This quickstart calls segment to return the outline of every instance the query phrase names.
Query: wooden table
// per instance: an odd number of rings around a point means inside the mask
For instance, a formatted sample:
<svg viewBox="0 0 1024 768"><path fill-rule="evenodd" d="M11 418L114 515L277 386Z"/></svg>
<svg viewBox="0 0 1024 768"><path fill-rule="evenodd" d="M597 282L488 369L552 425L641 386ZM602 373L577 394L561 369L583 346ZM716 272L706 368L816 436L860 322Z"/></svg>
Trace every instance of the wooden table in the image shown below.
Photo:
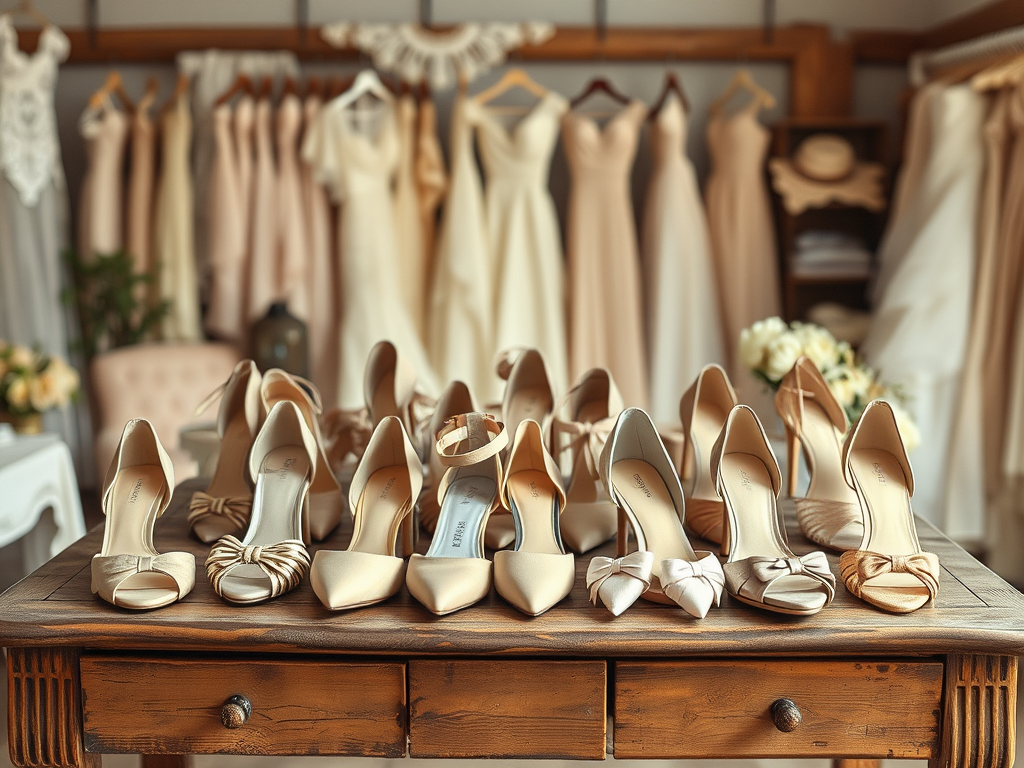
<svg viewBox="0 0 1024 768"><path fill-rule="evenodd" d="M576 587L569 598L541 617L527 618L496 596L450 616L435 618L404 592L381 605L341 614L325 611L307 584L268 605L233 608L215 596L202 572L192 593L179 604L149 613L120 611L89 594L89 560L101 543L98 529L0 597L0 645L8 648L11 759L20 766L99 766L101 753L143 753L147 766L188 764L184 755L202 753L361 755L435 757L518 757L602 759L609 750L620 758L829 757L850 768L883 757L929 759L933 767L1009 768L1014 756L1017 658L1024 650L1024 597L924 522L918 522L922 545L940 556L943 566L939 603L907 616L886 615L853 598L840 585L834 605L811 618L784 617L728 601L699 622L678 609L640 601L618 619L588 603L583 577L590 557L578 558ZM206 548L187 534L185 510L196 480L181 486L155 534L158 549L191 549L202 564ZM798 554L811 548L792 524L790 538ZM339 548L347 543L348 530L337 532L325 546Z"/></svg>

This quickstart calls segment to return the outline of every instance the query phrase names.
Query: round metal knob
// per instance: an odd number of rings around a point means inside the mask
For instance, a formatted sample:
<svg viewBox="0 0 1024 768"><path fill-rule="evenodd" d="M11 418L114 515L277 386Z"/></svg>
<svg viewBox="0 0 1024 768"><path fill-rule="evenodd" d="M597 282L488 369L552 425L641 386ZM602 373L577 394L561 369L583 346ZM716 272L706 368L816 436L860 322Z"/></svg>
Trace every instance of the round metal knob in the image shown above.
<svg viewBox="0 0 1024 768"><path fill-rule="evenodd" d="M787 698L780 698L771 704L771 712L773 721L776 727L779 731L788 733L794 731L802 723L802 716L798 707L793 701Z"/></svg>
<svg viewBox="0 0 1024 768"><path fill-rule="evenodd" d="M252 709L250 701L243 695L236 694L230 697L223 705L221 711L221 720L224 727L231 729L235 729L240 727L246 723L251 714Z"/></svg>

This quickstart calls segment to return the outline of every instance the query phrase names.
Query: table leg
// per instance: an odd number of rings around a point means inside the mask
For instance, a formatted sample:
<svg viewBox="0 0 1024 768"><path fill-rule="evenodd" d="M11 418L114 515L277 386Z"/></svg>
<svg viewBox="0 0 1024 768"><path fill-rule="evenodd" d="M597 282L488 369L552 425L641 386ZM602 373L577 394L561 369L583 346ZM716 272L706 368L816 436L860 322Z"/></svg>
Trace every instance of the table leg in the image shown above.
<svg viewBox="0 0 1024 768"><path fill-rule="evenodd" d="M84 752L83 741L79 666L79 648L9 648L7 655L8 693L8 725L11 760L16 766L38 768L57 766L73 768L101 768L101 755Z"/></svg>
<svg viewBox="0 0 1024 768"><path fill-rule="evenodd" d="M142 768L192 768L193 762L191 755L142 755Z"/></svg>
<svg viewBox="0 0 1024 768"><path fill-rule="evenodd" d="M941 754L937 760L931 761L930 768L1011 768L1015 754L1016 701L1017 687L1017 657L951 654L946 659L944 697L944 715Z"/></svg>

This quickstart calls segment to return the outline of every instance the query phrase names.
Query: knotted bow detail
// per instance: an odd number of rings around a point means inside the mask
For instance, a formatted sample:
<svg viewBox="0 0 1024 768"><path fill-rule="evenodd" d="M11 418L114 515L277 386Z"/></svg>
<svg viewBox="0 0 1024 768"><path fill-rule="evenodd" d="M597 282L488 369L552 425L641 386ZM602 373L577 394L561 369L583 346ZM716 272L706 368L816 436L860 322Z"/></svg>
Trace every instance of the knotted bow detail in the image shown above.
<svg viewBox="0 0 1024 768"><path fill-rule="evenodd" d="M368 409L364 407L352 409L332 408L320 420L328 461L336 474L350 453L359 461L368 446L374 427L370 420Z"/></svg>
<svg viewBox="0 0 1024 768"><path fill-rule="evenodd" d="M758 580L767 583L783 576L794 575L805 575L814 577L834 584L834 577L829 567L826 556L820 551L815 551L799 557L782 558L752 557L748 559L751 571Z"/></svg>
<svg viewBox="0 0 1024 768"><path fill-rule="evenodd" d="M556 418L551 423L553 445L559 453L572 451L574 467L581 453L585 462L587 470L591 477L597 478L599 474L597 462L616 423L617 413L615 417L610 417L591 422L566 421ZM563 435L570 439L563 447L561 444Z"/></svg>
<svg viewBox="0 0 1024 768"><path fill-rule="evenodd" d="M190 501L188 519L189 524L194 526L196 522L211 517L219 517L227 520L238 530L243 530L248 524L252 506L252 497L215 497L200 491L194 493Z"/></svg>
<svg viewBox="0 0 1024 768"><path fill-rule="evenodd" d="M269 545L245 545L234 536L228 535L218 540L211 549L206 562L207 575L215 591L221 595L221 581L232 569L240 565L256 565L266 574L271 583L271 597L276 597L297 587L310 568L311 559L302 541L291 539Z"/></svg>
<svg viewBox="0 0 1024 768"><path fill-rule="evenodd" d="M189 552L170 552L153 556L143 556L127 554L119 554L107 556L94 555L91 563L92 589L109 602L116 604L115 593L122 583L131 577L141 573L155 572L169 577L174 583L177 590L179 599L189 593L194 586L195 570L195 557Z"/></svg>
<svg viewBox="0 0 1024 768"><path fill-rule="evenodd" d="M590 591L590 599L596 605L599 598L614 615L618 615L638 599L640 595L650 587L654 560L653 552L640 550L620 558L613 559L602 556L595 556L589 563L586 580L586 584Z"/></svg>
<svg viewBox="0 0 1024 768"><path fill-rule="evenodd" d="M662 561L660 582L665 595L696 617L703 618L711 604L719 605L725 582L725 576L718 558L709 552L696 561L688 561L681 559L667 559Z"/></svg>
<svg viewBox="0 0 1024 768"><path fill-rule="evenodd" d="M941 570L938 557L930 551L907 555L889 555L865 551L847 551L840 558L840 573L849 591L860 598L864 584L869 580L888 573L905 573L917 577L927 589L933 600L938 592L939 575Z"/></svg>

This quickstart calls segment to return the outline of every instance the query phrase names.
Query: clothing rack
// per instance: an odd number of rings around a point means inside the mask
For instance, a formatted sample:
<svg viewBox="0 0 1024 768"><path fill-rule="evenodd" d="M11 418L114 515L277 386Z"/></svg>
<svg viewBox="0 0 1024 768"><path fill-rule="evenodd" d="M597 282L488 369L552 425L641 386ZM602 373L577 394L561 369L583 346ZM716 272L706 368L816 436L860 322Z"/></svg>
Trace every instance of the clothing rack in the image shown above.
<svg viewBox="0 0 1024 768"><path fill-rule="evenodd" d="M992 58L1002 55L1024 52L1024 25L1014 28L992 33L966 42L956 44L934 51L928 51L917 53L911 56L909 65L911 83L918 86L925 83L932 72L983 59Z"/></svg>

